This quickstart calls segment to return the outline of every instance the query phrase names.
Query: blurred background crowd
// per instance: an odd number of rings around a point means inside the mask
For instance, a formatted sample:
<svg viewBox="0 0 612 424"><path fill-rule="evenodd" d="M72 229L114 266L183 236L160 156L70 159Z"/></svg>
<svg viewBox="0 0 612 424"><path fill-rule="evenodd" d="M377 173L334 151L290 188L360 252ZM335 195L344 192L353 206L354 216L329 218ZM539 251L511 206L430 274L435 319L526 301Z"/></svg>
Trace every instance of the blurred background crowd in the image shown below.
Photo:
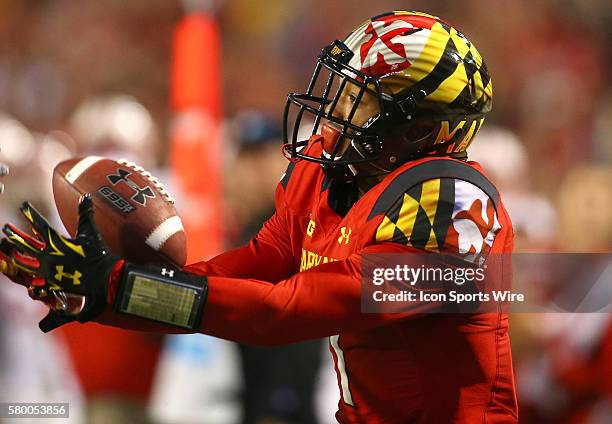
<svg viewBox="0 0 612 424"><path fill-rule="evenodd" d="M17 204L26 199L57 220L51 188L53 166L70 156L94 154L128 158L152 171L177 195L179 212L189 213L173 174L170 155L173 130L185 124L171 106L173 35L184 17L198 12L214 17L220 36L220 81L209 82L221 88L220 154L220 205L223 248L244 244L273 210L273 190L287 163L280 153L280 122L287 92L304 90L320 49L334 39L341 38L367 17L395 9L422 10L439 16L463 31L479 48L494 79L494 106L485 126L470 149L470 158L481 162L501 192L515 226L518 252L609 252L612 240L612 83L612 6L608 0L423 1L359 0L130 0L0 0L0 161L12 167L0 205L1 222L16 220ZM35 326L45 311L28 299L23 288L0 282L0 401L70 401L71 422L265 423L331 423L338 396L333 368L323 340L273 350L241 346L199 335L164 337L87 325L73 325L44 337ZM608 313L568 314L518 314L512 317L512 336L521 423L612 423L612 318Z"/></svg>

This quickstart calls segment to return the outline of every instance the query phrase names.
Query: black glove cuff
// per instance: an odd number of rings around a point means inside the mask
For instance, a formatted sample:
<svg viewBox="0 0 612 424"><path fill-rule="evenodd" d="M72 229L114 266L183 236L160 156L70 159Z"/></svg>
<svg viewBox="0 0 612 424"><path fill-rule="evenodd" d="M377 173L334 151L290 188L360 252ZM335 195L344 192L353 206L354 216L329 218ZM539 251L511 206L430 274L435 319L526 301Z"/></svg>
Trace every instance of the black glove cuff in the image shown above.
<svg viewBox="0 0 612 424"><path fill-rule="evenodd" d="M101 276L98 284L88 286L89 290L79 294L85 297L85 303L82 309L76 314L51 309L47 315L39 323L39 328L45 333L49 332L65 324L76 322L85 323L93 320L104 311L107 304L108 282L110 275L113 270L112 264L118 262L117 258L109 255L101 262L96 271L97 275Z"/></svg>
<svg viewBox="0 0 612 424"><path fill-rule="evenodd" d="M48 314L39 322L39 327L42 332L47 333L65 324L73 322L77 320L77 315L70 315L59 312L53 310L49 310Z"/></svg>

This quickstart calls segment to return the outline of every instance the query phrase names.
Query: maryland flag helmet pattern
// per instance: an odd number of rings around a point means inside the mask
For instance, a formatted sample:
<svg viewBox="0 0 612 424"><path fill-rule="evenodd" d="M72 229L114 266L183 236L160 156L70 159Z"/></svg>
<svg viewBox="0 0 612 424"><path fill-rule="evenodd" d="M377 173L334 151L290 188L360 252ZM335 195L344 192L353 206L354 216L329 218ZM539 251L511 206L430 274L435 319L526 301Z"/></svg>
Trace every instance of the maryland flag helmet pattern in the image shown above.
<svg viewBox="0 0 612 424"><path fill-rule="evenodd" d="M305 94L290 93L288 97L285 115L285 130L286 152L294 157L318 162L329 167L340 167L368 161L377 171L388 172L409 161L433 154L450 156L461 159L467 156L465 152L483 124L485 114L491 110L492 98L492 81L482 57L472 42L462 33L437 17L420 12L394 11L371 18L357 27L342 41L336 40L324 49L319 56L316 69ZM303 117L310 114L315 115L312 136L320 134L325 147L333 144L325 141L326 134L334 134L337 147L345 137L351 140L350 147L344 151L327 149L323 157L312 157L300 151L311 140L298 140L296 134ZM379 112L364 123L351 119L369 93L376 96L379 104ZM334 112L347 87L358 87L352 111L345 118ZM290 107L299 106L293 128L288 121Z"/></svg>
<svg viewBox="0 0 612 424"><path fill-rule="evenodd" d="M378 79L395 96L400 100L412 95L417 95L419 101L431 102L433 107L443 111L486 113L491 109L492 91L492 82L481 55L466 36L438 18L427 14L416 12L397 11L369 19L351 32L344 42L348 48L356 53L349 62L350 66Z"/></svg>

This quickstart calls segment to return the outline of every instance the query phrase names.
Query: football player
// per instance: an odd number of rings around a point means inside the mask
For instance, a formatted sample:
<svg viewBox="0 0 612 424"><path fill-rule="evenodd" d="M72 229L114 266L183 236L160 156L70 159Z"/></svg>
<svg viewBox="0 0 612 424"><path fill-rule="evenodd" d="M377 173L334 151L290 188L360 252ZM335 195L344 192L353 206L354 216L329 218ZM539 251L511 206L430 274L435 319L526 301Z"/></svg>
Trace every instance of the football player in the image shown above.
<svg viewBox="0 0 612 424"><path fill-rule="evenodd" d="M471 422L517 422L517 409L506 313L430 314L438 305L421 301L398 313L361 313L361 258L368 253L447 253L473 259L513 250L513 228L498 193L477 163L468 161L467 152L491 107L492 81L480 54L466 36L437 17L417 12L396 11L371 18L352 31L343 41L335 40L320 53L311 82L305 93L288 95L285 114L284 151L292 160L276 190L276 211L250 244L180 270L167 267L133 265L109 252L93 224L91 199L86 195L81 202L78 234L73 240L60 237L29 203L24 203L22 211L37 235L32 236L7 223L4 253L13 270L13 278L30 287L34 297L47 298L55 292L84 295L86 301L79 313L65 313L71 307L56 303L40 326L46 331L71 321L91 321L133 329L167 332L198 332L249 344L275 345L328 336L341 394L336 420L343 423ZM314 126L307 141L297 136L307 121ZM27 275L35 275L32 284L25 281Z"/></svg>

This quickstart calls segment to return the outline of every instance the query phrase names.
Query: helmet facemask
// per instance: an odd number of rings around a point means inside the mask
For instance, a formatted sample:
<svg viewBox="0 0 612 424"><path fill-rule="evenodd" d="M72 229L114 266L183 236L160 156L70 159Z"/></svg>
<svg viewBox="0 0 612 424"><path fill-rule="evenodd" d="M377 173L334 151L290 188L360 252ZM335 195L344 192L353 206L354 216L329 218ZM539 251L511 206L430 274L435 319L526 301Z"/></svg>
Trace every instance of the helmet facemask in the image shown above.
<svg viewBox="0 0 612 424"><path fill-rule="evenodd" d="M293 160L303 159L321 164L329 176L351 180L385 175L406 162L433 155L442 155L462 159L467 157L466 150L484 122L484 116L491 108L492 87L491 80L481 55L465 36L436 17L418 12L395 11L369 19L350 33L344 41L335 41L324 49L318 58L314 73L305 94L288 94L284 116L284 153ZM320 142L323 149L302 149ZM298 133L306 130L306 120L313 124L308 132Z"/></svg>
<svg viewBox="0 0 612 424"><path fill-rule="evenodd" d="M376 159L382 149L382 138L368 128L386 112L379 80L347 65L353 54L341 41L336 41L323 50L318 59L315 70L305 93L292 93L288 95L284 115L284 153L292 159L303 159L321 164L326 172L337 178L343 176L349 180L355 176L348 166L371 162ZM363 100L366 95L370 102L374 99L377 103L374 108L370 104L369 108L376 113L364 122L360 122L356 119L359 109L364 107ZM322 143L323 151L319 157L301 151L310 141ZM299 139L299 135L305 116L314 119L309 134L309 139ZM352 106L344 118L338 115L339 103L347 101L347 95L354 99Z"/></svg>

